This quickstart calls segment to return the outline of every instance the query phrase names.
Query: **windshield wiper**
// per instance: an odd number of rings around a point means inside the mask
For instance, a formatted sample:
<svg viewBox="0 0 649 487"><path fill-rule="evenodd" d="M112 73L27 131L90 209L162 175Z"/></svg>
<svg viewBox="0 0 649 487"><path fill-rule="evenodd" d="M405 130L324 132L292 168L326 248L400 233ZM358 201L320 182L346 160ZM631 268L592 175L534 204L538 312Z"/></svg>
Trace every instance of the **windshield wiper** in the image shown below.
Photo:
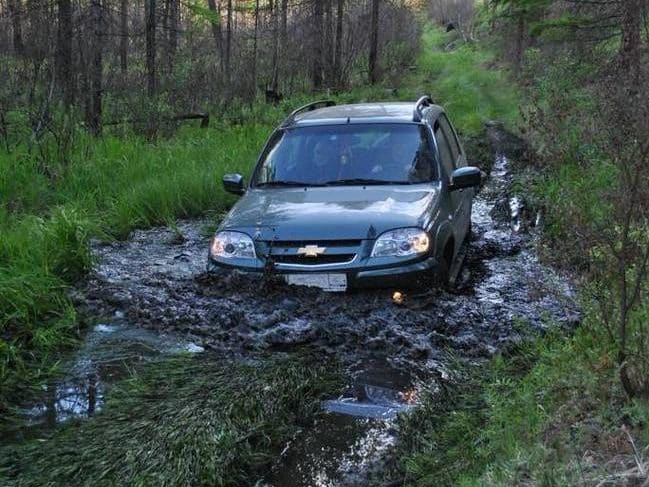
<svg viewBox="0 0 649 487"><path fill-rule="evenodd" d="M280 180L276 181L269 181L255 184L256 187L304 187L321 186L323 185L311 183L296 181L289 181Z"/></svg>
<svg viewBox="0 0 649 487"><path fill-rule="evenodd" d="M404 184L408 184L403 182L376 179L358 178L352 178L350 179L346 179L334 180L326 182L325 185L329 186L342 185L387 185Z"/></svg>

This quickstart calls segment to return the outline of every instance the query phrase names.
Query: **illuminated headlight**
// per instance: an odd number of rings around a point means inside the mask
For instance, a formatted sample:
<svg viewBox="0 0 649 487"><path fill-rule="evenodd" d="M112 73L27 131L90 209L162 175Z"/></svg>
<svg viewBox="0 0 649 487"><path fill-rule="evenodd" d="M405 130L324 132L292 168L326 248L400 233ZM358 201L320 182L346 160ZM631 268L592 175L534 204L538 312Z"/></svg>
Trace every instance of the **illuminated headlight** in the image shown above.
<svg viewBox="0 0 649 487"><path fill-rule="evenodd" d="M211 256L221 258L256 258L253 240L248 235L238 232L224 231L216 234L211 245Z"/></svg>
<svg viewBox="0 0 649 487"><path fill-rule="evenodd" d="M377 239L372 253L372 257L400 257L413 256L427 252L430 246L430 239L427 233L421 229L413 228L406 228L387 232L383 234Z"/></svg>

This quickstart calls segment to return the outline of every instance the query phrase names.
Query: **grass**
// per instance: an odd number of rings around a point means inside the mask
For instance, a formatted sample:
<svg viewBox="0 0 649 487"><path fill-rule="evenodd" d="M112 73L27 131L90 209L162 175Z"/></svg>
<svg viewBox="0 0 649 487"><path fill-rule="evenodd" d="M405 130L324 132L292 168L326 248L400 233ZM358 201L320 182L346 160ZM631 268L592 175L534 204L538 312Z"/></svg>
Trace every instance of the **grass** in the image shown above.
<svg viewBox="0 0 649 487"><path fill-rule="evenodd" d="M476 135L483 127L484 122L491 120L498 120L505 123L508 128L513 129L520 120L520 104L519 91L507 77L506 72L500 69L488 69L495 61L495 54L481 46L472 44L463 44L453 47L448 47L455 39L454 34L447 34L440 28L428 26L424 29L422 43L423 45L418 64L419 68L415 82L420 86L422 91L430 92L434 100L443 104L459 131L467 135Z"/></svg>
<svg viewBox="0 0 649 487"><path fill-rule="evenodd" d="M422 408L404 420L401 449L401 468L409 485L424 486L450 485L470 487L477 486L543 485L551 486L595 484L605 478L612 478L623 469L632 470L636 463L632 438L649 439L649 407L640 401L629 404L617 379L617 371L606 345L606 338L597 333L602 330L595 315L589 315L582 328L571 338L559 330L521 347L510 355L497 357L487 368L464 367L443 396L431 391L425 395Z"/></svg>
<svg viewBox="0 0 649 487"><path fill-rule="evenodd" d="M340 387L334 367L302 358L278 359L269 358L260 363L247 365L226 363L198 357L180 357L160 363L151 363L131 378L117 385L110 393L104 411L92 420L73 422L42 438L0 449L0 483L5 486L80 485L194 485L227 486L251 485L266 472L288 440L311 421L318 411L321 397Z"/></svg>
<svg viewBox="0 0 649 487"><path fill-rule="evenodd" d="M132 229L167 224L181 218L222 211L233 201L220 188L220 179L224 173L238 170L247 174L271 128L267 125L251 123L241 126L220 124L210 129L185 128L175 138L152 144L134 135L123 137L107 135L99 141L80 134L67 160L43 159L40 152L20 145L0 155L0 196L3 204L0 213L0 394L0 413L22 385L30 387L41 378L46 377L61 348L74 342L79 330L74 310L66 296L66 288L83 277L92 266L88 243L92 235L107 238L125 238Z"/></svg>

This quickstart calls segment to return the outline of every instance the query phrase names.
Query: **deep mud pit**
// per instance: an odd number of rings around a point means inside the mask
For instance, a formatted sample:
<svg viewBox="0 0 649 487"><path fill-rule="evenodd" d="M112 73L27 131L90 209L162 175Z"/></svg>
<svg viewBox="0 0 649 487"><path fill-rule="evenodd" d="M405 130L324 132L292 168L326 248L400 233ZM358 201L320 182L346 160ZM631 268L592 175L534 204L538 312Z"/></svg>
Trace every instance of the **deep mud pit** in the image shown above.
<svg viewBox="0 0 649 487"><path fill-rule="evenodd" d="M551 325L574 326L579 316L569 281L541 264L535 253L537 215L528 213L520 200L511 196L507 158L498 156L484 187L474 202L473 237L465 250L465 261L453 292L432 291L416 295L406 295L400 304L392 299L393 290L331 294L312 289L290 287L249 275L210 276L204 273L209 237L204 230L208 221L179 222L177 232L162 228L135 232L130 241L94 246L100 262L88 283L74 293L78 306L88 316L112 317L106 325L123 337L133 332L133 340L124 339L110 349L113 356L129 355L121 364L178 349L212 351L234 357L254 356L258 351L287 353L308 350L335 357L347 373L349 386L339 396L323 403L324 414L314 426L288 444L268 478L260 480L259 485L294 486L364 485L380 471L396 440L395 415L414 406L418 381L432 380L443 372L447 353L478 361ZM85 348L76 360L87 364L76 376L79 394L75 395L75 368L70 369L71 378L57 387L78 398L76 407L59 414L56 401L35 406L34 415L61 420L75 414L85 415L100 408L105 390L120 373L105 365L110 359L95 351L106 347ZM89 336L89 344L107 330L97 327ZM140 347L138 353L127 355L131 346Z"/></svg>

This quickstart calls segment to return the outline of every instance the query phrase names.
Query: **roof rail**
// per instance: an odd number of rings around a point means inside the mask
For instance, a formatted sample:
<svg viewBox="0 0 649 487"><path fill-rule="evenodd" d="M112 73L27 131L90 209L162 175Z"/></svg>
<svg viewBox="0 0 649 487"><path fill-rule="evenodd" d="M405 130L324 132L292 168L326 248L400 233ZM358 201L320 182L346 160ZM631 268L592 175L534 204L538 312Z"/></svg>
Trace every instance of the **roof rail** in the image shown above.
<svg viewBox="0 0 649 487"><path fill-rule="evenodd" d="M302 113L312 111L321 108L331 107L336 105L336 102L332 100L321 100L310 103L295 110L282 122L281 127L286 127L292 124L297 116Z"/></svg>
<svg viewBox="0 0 649 487"><path fill-rule="evenodd" d="M432 105L433 101L431 97L426 95L418 99L415 105L413 116L413 122L421 122L423 109Z"/></svg>

